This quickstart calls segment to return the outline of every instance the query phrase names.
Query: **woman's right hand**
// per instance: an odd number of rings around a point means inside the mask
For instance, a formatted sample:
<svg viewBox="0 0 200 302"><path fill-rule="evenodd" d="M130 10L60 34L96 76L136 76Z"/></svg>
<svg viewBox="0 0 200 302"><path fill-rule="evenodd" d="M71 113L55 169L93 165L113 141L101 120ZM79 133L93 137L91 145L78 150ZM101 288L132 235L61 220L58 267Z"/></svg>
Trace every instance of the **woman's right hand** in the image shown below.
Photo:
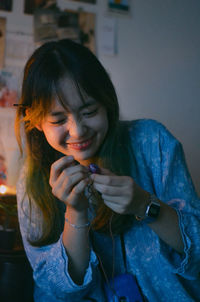
<svg viewBox="0 0 200 302"><path fill-rule="evenodd" d="M49 183L52 188L52 192L54 196L56 196L59 200L63 201L66 205L71 207L78 211L82 211L88 208L88 201L84 193L85 188L89 182L88 173L88 168L77 163L72 156L64 156L52 164L50 172L50 176Z"/></svg>

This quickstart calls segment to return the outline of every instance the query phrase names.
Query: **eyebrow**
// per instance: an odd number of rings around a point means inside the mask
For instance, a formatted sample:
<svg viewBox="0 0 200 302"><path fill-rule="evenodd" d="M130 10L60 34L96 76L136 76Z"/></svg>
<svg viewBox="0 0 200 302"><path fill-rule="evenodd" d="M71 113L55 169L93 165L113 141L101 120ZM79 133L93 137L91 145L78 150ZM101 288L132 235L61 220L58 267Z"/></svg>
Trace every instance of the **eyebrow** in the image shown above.
<svg viewBox="0 0 200 302"><path fill-rule="evenodd" d="M78 109L80 111L93 105L97 103L97 101L92 99L90 100L86 103L80 106ZM49 112L51 116L57 116L62 115L65 113L62 111L51 111ZM65 111L69 112L69 111L66 107Z"/></svg>
<svg viewBox="0 0 200 302"><path fill-rule="evenodd" d="M48 113L52 116L57 116L62 115L65 113L61 111L56 111L54 112L50 112Z"/></svg>
<svg viewBox="0 0 200 302"><path fill-rule="evenodd" d="M93 99L90 99L90 100L81 106L79 108L80 111L95 104L97 103L97 101Z"/></svg>

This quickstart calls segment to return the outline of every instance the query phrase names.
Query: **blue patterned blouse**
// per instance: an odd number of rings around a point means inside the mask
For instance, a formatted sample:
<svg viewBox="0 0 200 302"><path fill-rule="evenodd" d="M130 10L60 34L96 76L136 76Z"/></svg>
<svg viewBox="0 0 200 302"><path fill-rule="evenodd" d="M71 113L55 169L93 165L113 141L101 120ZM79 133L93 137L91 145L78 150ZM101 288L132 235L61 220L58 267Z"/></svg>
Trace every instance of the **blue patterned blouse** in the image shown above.
<svg viewBox="0 0 200 302"><path fill-rule="evenodd" d="M153 120L143 120L125 122L132 144L131 165L132 177L143 189L154 194L161 200L176 209L179 219L179 224L184 244L184 254L181 255L161 240L145 223L137 222L124 234L127 268L129 272L136 276L137 280L144 295L150 302L183 302L200 301L200 200L196 193L186 166L182 146L163 125ZM24 197L24 188L25 172L22 172L17 185L18 211L21 231L26 252L34 272L35 288L34 296L35 302L55 302L106 301L102 287L102 278L99 268L99 261L93 249L91 249L90 262L82 285L76 285L69 276L68 269L68 259L61 238L54 244L42 247L32 247L27 241L28 221L25 213L28 208L27 196ZM110 237L95 232L93 238L95 245L104 267L109 276L112 268L112 242ZM125 271L119 235L115 237L115 273L119 274ZM37 210L32 208L32 226L38 233L40 216ZM22 199L24 201L22 211Z"/></svg>

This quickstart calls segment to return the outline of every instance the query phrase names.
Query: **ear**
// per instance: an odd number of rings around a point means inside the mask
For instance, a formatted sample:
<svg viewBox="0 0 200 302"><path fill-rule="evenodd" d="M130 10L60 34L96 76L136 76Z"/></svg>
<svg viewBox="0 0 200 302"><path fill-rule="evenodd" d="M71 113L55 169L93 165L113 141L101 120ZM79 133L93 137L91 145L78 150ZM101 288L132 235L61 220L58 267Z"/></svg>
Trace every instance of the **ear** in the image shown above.
<svg viewBox="0 0 200 302"><path fill-rule="evenodd" d="M40 124L36 124L35 127L36 128L40 131L44 131L43 130Z"/></svg>
<svg viewBox="0 0 200 302"><path fill-rule="evenodd" d="M39 123L35 125L34 124L35 128L36 128L40 131L43 131L41 124L42 123ZM25 114L28 115L29 115L30 109L28 108L25 110Z"/></svg>

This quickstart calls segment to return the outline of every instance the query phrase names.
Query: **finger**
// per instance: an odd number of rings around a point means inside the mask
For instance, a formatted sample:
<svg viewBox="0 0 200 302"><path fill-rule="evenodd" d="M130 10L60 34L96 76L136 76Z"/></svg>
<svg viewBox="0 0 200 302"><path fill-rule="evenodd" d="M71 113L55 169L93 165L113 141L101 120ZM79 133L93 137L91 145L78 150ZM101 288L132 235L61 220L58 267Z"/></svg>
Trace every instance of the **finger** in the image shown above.
<svg viewBox="0 0 200 302"><path fill-rule="evenodd" d="M101 196L104 201L108 201L112 203L118 204L122 204L123 202L123 206L124 205L123 201L123 199L124 201L123 196L112 196L104 194L101 195Z"/></svg>
<svg viewBox="0 0 200 302"><path fill-rule="evenodd" d="M89 171L88 167L83 166L79 164L78 165L72 166L70 166L65 169L61 172L60 177L63 174L65 178L73 176L74 174L81 173L87 174L88 177L88 171Z"/></svg>
<svg viewBox="0 0 200 302"><path fill-rule="evenodd" d="M128 177L124 176L109 175L93 174L89 176L93 181L94 183L105 184L103 185L114 186L126 186L128 181Z"/></svg>
<svg viewBox="0 0 200 302"><path fill-rule="evenodd" d="M86 179L81 180L77 185L73 187L72 191L72 195L75 195L83 193L88 183L89 179L88 178L84 178Z"/></svg>
<svg viewBox="0 0 200 302"><path fill-rule="evenodd" d="M87 184L87 179L83 179L85 180L80 181L73 189L70 195L69 196L67 202L69 206L70 203L70 205L78 210L84 209L88 207L88 202L87 198L83 194L86 187L88 183ZM82 198L81 196L82 193Z"/></svg>
<svg viewBox="0 0 200 302"><path fill-rule="evenodd" d="M117 213L122 214L124 213L124 211L122 207L118 204L115 204L109 201L105 200L104 199L104 204L110 208L112 210Z"/></svg>
<svg viewBox="0 0 200 302"><path fill-rule="evenodd" d="M96 190L102 194L105 194L109 196L121 196L124 192L124 190L122 190L122 187L114 186L110 186L94 182L93 181L93 186Z"/></svg>
<svg viewBox="0 0 200 302"><path fill-rule="evenodd" d="M51 186L53 182L56 181L56 180L61 172L68 166L73 163L74 159L72 156L65 156L56 161L51 165L50 174L49 182Z"/></svg>
<svg viewBox="0 0 200 302"><path fill-rule="evenodd" d="M82 171L80 171L76 173L69 176L66 175L66 171L65 169L57 179L53 186L55 189L51 191L54 193L55 196L56 191L62 191L64 195L65 194L70 194L74 186L78 184L81 180L88 178L88 175Z"/></svg>
<svg viewBox="0 0 200 302"><path fill-rule="evenodd" d="M109 170L105 168L100 168L100 174L105 175L114 175L114 173ZM94 172L94 174L95 174L95 173Z"/></svg>
<svg viewBox="0 0 200 302"><path fill-rule="evenodd" d="M88 167L83 166L79 164L76 163L78 162L74 160L71 162L67 161L68 166L66 166L66 164L61 167L58 167L58 171L53 170L51 175L50 173L50 178L49 182L52 187L53 183L57 180L57 178L61 177L62 180L63 176L65 178L70 177L70 176L79 172L87 173L87 175L89 170Z"/></svg>

